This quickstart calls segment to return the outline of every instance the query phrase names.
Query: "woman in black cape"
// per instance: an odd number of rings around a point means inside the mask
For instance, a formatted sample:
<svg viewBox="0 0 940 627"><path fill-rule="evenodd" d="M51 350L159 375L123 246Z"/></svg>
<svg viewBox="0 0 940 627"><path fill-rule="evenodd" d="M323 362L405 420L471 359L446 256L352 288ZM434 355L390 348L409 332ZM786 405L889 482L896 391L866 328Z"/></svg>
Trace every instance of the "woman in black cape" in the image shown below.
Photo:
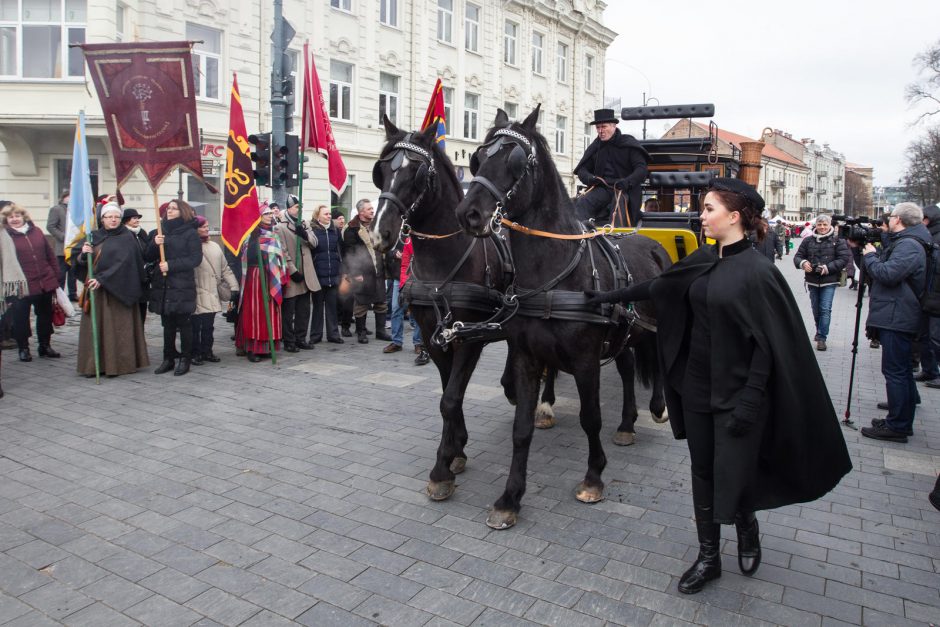
<svg viewBox="0 0 940 627"><path fill-rule="evenodd" d="M735 524L738 540L739 567L746 576L755 573L760 563L759 528L753 512L817 499L831 490L852 467L838 420L792 293L774 264L754 249L745 234L752 230L762 239L768 226L760 217L765 202L752 187L737 179L716 178L703 201L702 230L718 244L700 248L655 279L620 290L592 295L595 303L653 299L657 309L659 355L666 382L666 399L672 431L677 439L687 439L691 462L693 503L700 548L697 560L680 578L678 591L688 594L699 592L707 581L720 577L720 524Z"/></svg>

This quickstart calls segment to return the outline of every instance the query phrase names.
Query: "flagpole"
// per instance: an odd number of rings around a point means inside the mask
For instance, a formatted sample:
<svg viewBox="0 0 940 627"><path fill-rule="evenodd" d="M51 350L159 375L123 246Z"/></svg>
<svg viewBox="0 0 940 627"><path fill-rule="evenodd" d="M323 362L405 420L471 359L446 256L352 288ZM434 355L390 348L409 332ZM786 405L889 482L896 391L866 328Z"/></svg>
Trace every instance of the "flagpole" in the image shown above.
<svg viewBox="0 0 940 627"><path fill-rule="evenodd" d="M96 309L96 290L88 288L86 283L86 288L89 292L89 296L91 320L96 384L100 384L100 356ZM93 258L93 251L87 254L87 265L88 269L87 278L89 282L94 279ZM93 233L89 231L87 238L88 243L93 246Z"/></svg>
<svg viewBox="0 0 940 627"><path fill-rule="evenodd" d="M156 225L157 235L163 237L162 228L162 220L159 209L159 203L158 194L156 189L152 189L154 206L156 218ZM164 244L160 244L159 249L160 259L161 263L166 261ZM163 271L163 276L167 276L167 272Z"/></svg>
<svg viewBox="0 0 940 627"><path fill-rule="evenodd" d="M303 148L299 147L299 179L298 202L298 214L296 222L297 233L299 233L302 222L303 194ZM297 242L296 251L296 263L301 272L303 271L302 246L299 235L295 238Z"/></svg>
<svg viewBox="0 0 940 627"><path fill-rule="evenodd" d="M273 327L269 304L269 296L266 275L266 267L263 262L263 257L259 241L258 254L259 274L261 285L264 311L269 339L269 347L271 354L272 365L276 365L276 355L275 346L273 338Z"/></svg>

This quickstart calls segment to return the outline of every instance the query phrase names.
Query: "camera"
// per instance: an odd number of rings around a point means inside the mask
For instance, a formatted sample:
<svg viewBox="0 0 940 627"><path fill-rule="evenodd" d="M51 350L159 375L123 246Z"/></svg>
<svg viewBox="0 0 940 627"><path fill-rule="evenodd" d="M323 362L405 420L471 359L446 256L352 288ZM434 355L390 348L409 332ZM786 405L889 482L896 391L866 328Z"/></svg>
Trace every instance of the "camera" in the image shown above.
<svg viewBox="0 0 940 627"><path fill-rule="evenodd" d="M841 215L833 215L832 219L838 230L838 236L857 244L864 244L869 243L873 244L881 242L883 233L880 227L884 224L884 221L876 218L874 219L863 216L854 217Z"/></svg>

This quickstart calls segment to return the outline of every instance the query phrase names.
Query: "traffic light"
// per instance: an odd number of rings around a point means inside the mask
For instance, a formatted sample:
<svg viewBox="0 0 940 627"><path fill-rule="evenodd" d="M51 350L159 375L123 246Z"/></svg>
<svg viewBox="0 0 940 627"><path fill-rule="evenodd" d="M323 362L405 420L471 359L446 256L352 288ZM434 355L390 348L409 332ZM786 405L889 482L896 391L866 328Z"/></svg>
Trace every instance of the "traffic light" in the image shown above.
<svg viewBox="0 0 940 627"><path fill-rule="evenodd" d="M272 171L272 181L286 186L290 178L289 165L289 161L288 157L289 149L287 145L282 145L275 148L274 161Z"/></svg>
<svg viewBox="0 0 940 627"><path fill-rule="evenodd" d="M299 173L299 165L301 161L305 163L310 159L306 155L301 152L299 137L295 135L287 135L286 137L288 166L287 167L289 176L287 180L287 187L292 188L300 186ZM309 178L309 174L304 171L303 176L304 179Z"/></svg>
<svg viewBox="0 0 940 627"><path fill-rule="evenodd" d="M249 135L248 140L253 146L250 158L254 162L255 167L253 172L256 186L270 186L271 172L271 133L261 133Z"/></svg>

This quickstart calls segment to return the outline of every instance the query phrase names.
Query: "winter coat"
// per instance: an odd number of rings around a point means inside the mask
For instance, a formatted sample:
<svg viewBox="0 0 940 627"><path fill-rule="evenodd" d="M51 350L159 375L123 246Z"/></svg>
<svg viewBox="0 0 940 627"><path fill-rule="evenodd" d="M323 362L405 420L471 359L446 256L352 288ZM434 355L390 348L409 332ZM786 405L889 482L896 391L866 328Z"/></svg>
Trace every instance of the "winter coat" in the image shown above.
<svg viewBox="0 0 940 627"><path fill-rule="evenodd" d="M351 282L355 299L358 303L367 303L380 302L385 299L385 272L383 256L374 248L368 228L362 225L358 216L350 221L343 234L344 250L344 268ZM362 276L362 281L357 280L356 276Z"/></svg>
<svg viewBox="0 0 940 627"><path fill-rule="evenodd" d="M340 230L332 225L326 228L316 223L310 231L311 242L314 243L313 250L314 255L313 259L317 277L321 285L325 287L334 287L339 285L341 273L342 255L341 248L342 242Z"/></svg>
<svg viewBox="0 0 940 627"><path fill-rule="evenodd" d="M863 260L865 271L872 281L870 304L866 327L889 330L913 334L919 331L922 312L919 297L923 291L926 278L926 256L924 245L932 242L928 228L921 223L888 235L888 244L882 251L865 254Z"/></svg>
<svg viewBox="0 0 940 627"><path fill-rule="evenodd" d="M149 302L149 294L151 282L155 271L155 262L145 262L145 276L141 298L140 302L145 303ZM141 228L135 233L128 227L132 234L134 234L135 240L140 251L142 258L145 258L149 242L151 241L150 235L145 229Z"/></svg>
<svg viewBox="0 0 940 627"><path fill-rule="evenodd" d="M55 292L58 287L58 261L42 230L30 221L28 231L24 234L7 226L7 231L15 246L18 261L28 282L28 295L33 296L50 292Z"/></svg>
<svg viewBox="0 0 940 627"><path fill-rule="evenodd" d="M838 283L841 271L848 265L851 255L847 244L844 239L839 238L834 227L827 236L819 237L811 230L804 237L794 257L794 264L799 270L804 261L809 261L813 268L812 272L806 273L804 278L807 284L818 286ZM820 265L826 265L828 272L825 276L820 274L816 267Z"/></svg>
<svg viewBox="0 0 940 627"><path fill-rule="evenodd" d="M315 292L321 290L314 266L313 253L308 234L303 237L300 244L301 262L297 261L298 239L296 231L296 225L292 219L283 221L278 221L274 227L274 231L280 241L284 255L288 276L300 271L303 276L302 281L298 282L290 278L285 286L284 293L284 298L291 298L311 292Z"/></svg>
<svg viewBox="0 0 940 627"><path fill-rule="evenodd" d="M192 314L196 307L195 269L199 266L202 260L202 245L195 226L195 221L184 222L181 217L162 221L162 228L165 239L164 247L169 270L166 276L157 268L154 272L150 294L149 311L159 314ZM159 263L160 258L159 247L154 241L157 232L152 230L144 260Z"/></svg>
<svg viewBox="0 0 940 627"><path fill-rule="evenodd" d="M66 205L60 203L50 208L46 222L47 231L54 243L53 248L56 256L64 256L64 241L66 229L66 225L67 209Z"/></svg>
<svg viewBox="0 0 940 627"><path fill-rule="evenodd" d="M765 235L764 240L758 241L756 234L749 236L753 248L766 257L772 262L774 262L778 246L778 238L776 233L773 229L769 229Z"/></svg>
<svg viewBox="0 0 940 627"><path fill-rule="evenodd" d="M940 204L927 206L923 209L924 217L927 221L926 225L929 232L934 243L940 245Z"/></svg>
<svg viewBox="0 0 940 627"><path fill-rule="evenodd" d="M639 216L642 197L642 184L649 174L647 163L651 160L649 154L633 136L622 134L618 128L612 137L604 143L596 137L586 150L578 165L574 168L574 172L585 185L592 186L594 177L601 177L610 185L626 193L628 198L628 210L631 216Z"/></svg>
<svg viewBox="0 0 940 627"><path fill-rule="evenodd" d="M219 285L225 285L230 292L239 292L240 286L233 273L226 262L222 249L219 245L211 241L202 242L202 263L195 269L196 303L195 314L214 313L223 311L222 300L219 295Z"/></svg>

